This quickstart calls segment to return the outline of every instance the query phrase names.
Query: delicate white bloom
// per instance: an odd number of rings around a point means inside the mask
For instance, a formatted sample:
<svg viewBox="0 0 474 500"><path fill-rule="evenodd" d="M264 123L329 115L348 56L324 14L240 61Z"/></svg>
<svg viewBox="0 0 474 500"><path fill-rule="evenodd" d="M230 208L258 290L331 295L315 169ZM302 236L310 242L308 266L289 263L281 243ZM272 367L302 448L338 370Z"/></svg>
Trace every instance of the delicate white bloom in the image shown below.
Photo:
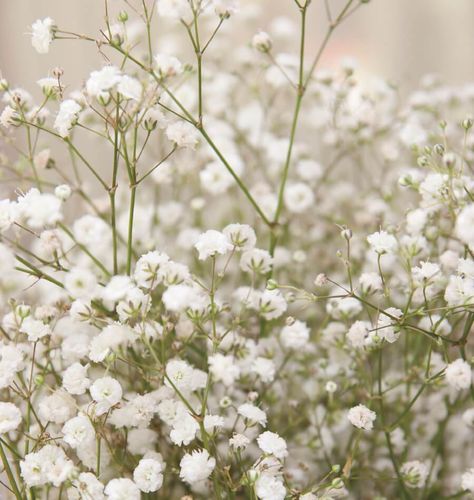
<svg viewBox="0 0 474 500"><path fill-rule="evenodd" d="M203 481L209 477L214 469L217 461L212 457L210 457L208 451L204 449L205 450L196 450L190 453L184 455L180 462L180 478L184 481L191 485Z"/></svg>
<svg viewBox="0 0 474 500"><path fill-rule="evenodd" d="M352 324L347 333L346 337L350 344L355 348L361 349L368 346L372 344L372 338L370 334L371 327L370 323L363 321L357 321Z"/></svg>
<svg viewBox="0 0 474 500"><path fill-rule="evenodd" d="M414 279L423 284L433 279L440 271L440 267L436 263L426 262L421 261L419 266L412 268Z"/></svg>
<svg viewBox="0 0 474 500"><path fill-rule="evenodd" d="M265 427L267 422L267 417L265 412L259 408L249 403L246 403L239 406L237 411L239 415L243 416L250 424L259 424Z"/></svg>
<svg viewBox="0 0 474 500"><path fill-rule="evenodd" d="M34 342L46 336L51 334L51 329L49 325L44 323L40 320L37 320L31 317L26 317L23 321L20 328L20 331L27 334L28 340Z"/></svg>
<svg viewBox="0 0 474 500"><path fill-rule="evenodd" d="M158 15L175 19L186 19L191 13L189 2L186 0L157 0L157 9Z"/></svg>
<svg viewBox="0 0 474 500"><path fill-rule="evenodd" d="M413 461L405 462L400 468L400 472L403 478L406 485L413 488L421 488L425 485L429 472L429 467L425 463L415 460Z"/></svg>
<svg viewBox="0 0 474 500"><path fill-rule="evenodd" d="M359 279L359 282L361 289L364 293L371 293L383 290L383 283L381 278L379 274L374 272L362 273Z"/></svg>
<svg viewBox="0 0 474 500"><path fill-rule="evenodd" d="M169 140L174 143L179 147L195 149L198 143L198 135L196 129L190 123L183 121L178 121L171 124L166 128L166 135Z"/></svg>
<svg viewBox="0 0 474 500"><path fill-rule="evenodd" d="M400 335L400 331L397 325L396 319L400 319L403 315L403 312L400 310L392 307L385 310L379 317L377 323L377 335L382 339L390 343L394 342L398 339Z"/></svg>
<svg viewBox="0 0 474 500"><path fill-rule="evenodd" d="M223 229L223 233L229 240L236 249L237 251L244 250L248 250L255 247L256 241L256 235L254 230L251 226L244 224L230 224Z"/></svg>
<svg viewBox="0 0 474 500"><path fill-rule="evenodd" d="M62 102L54 123L54 127L59 134L63 137L67 137L71 129L76 122L78 118L81 107L77 102L72 99L67 99Z"/></svg>
<svg viewBox="0 0 474 500"><path fill-rule="evenodd" d="M259 296L258 300L257 307L262 315L265 319L270 320L278 318L283 315L287 308L287 303L283 296L279 290L266 290Z"/></svg>
<svg viewBox="0 0 474 500"><path fill-rule="evenodd" d="M130 479L126 478L116 478L109 481L105 488L105 493L108 500L140 500L141 496L140 490L138 486Z"/></svg>
<svg viewBox="0 0 474 500"><path fill-rule="evenodd" d="M239 4L238 0L213 0L213 6L215 11L218 16L226 18L236 13L239 9Z"/></svg>
<svg viewBox="0 0 474 500"><path fill-rule="evenodd" d="M83 366L79 363L72 363L64 372L62 376L63 387L68 393L76 395L84 394L89 387L91 382L87 376L88 366L89 365Z"/></svg>
<svg viewBox="0 0 474 500"><path fill-rule="evenodd" d="M315 198L313 192L309 186L303 183L294 183L287 186L284 193L284 199L286 207L290 212L298 214L302 213L309 209L315 203Z"/></svg>
<svg viewBox="0 0 474 500"><path fill-rule="evenodd" d="M310 331L306 323L300 320L296 320L290 325L286 325L282 330L280 334L280 338L283 346L289 349L303 349L308 342L310 335Z"/></svg>
<svg viewBox="0 0 474 500"><path fill-rule="evenodd" d="M72 500L104 500L105 498L103 491L105 486L99 481L95 475L89 472L82 472L77 478L72 481L73 488L68 491L68 497Z"/></svg>
<svg viewBox="0 0 474 500"><path fill-rule="evenodd" d="M38 413L41 418L46 421L53 422L57 424L62 424L71 418L76 413L76 403L73 397L65 391L59 388L58 390L40 400L38 407Z"/></svg>
<svg viewBox="0 0 474 500"><path fill-rule="evenodd" d="M461 479L461 486L462 490L467 491L474 493L474 468L471 468L462 474Z"/></svg>
<svg viewBox="0 0 474 500"><path fill-rule="evenodd" d="M93 362L101 362L112 352L122 346L126 346L132 343L136 337L136 333L130 327L116 323L107 326L90 342L89 357Z"/></svg>
<svg viewBox="0 0 474 500"><path fill-rule="evenodd" d="M0 125L1 125L6 128L10 128L10 126L15 125L16 121L20 119L21 117L17 110L16 110L8 104L3 110L0 115Z"/></svg>
<svg viewBox="0 0 474 500"><path fill-rule="evenodd" d="M267 52L271 49L272 45L272 41L270 36L267 32L260 31L253 36L252 41L252 46L256 49L262 52Z"/></svg>
<svg viewBox="0 0 474 500"><path fill-rule="evenodd" d="M98 292L98 282L97 278L89 269L74 267L67 273L64 281L65 289L67 290L71 297L87 299L93 297Z"/></svg>
<svg viewBox="0 0 474 500"><path fill-rule="evenodd" d="M393 235L389 234L385 231L380 231L372 234L367 237L367 241L374 251L378 254L392 253L396 250L397 246L397 240Z"/></svg>
<svg viewBox="0 0 474 500"><path fill-rule="evenodd" d="M122 77L120 71L117 67L108 65L103 67L101 70L93 71L90 75L86 83L86 92L92 97L100 98L101 97L107 97L109 91L121 81Z"/></svg>
<svg viewBox="0 0 474 500"><path fill-rule="evenodd" d="M246 251L242 254L240 261L240 266L243 271L248 272L260 274L264 274L268 273L271 269L273 263L273 259L268 251L261 249L253 248Z"/></svg>
<svg viewBox="0 0 474 500"><path fill-rule="evenodd" d="M263 357L256 357L251 366L251 371L257 375L263 383L269 383L273 381L275 377L276 369L274 362L270 359Z"/></svg>
<svg viewBox="0 0 474 500"><path fill-rule="evenodd" d="M209 370L215 381L221 381L226 386L232 386L236 379L240 378L240 369L232 355L223 355L218 353L208 357Z"/></svg>
<svg viewBox="0 0 474 500"><path fill-rule="evenodd" d="M283 482L281 478L271 475L273 474L263 473L258 478L255 484L255 491L258 498L262 500L284 500L286 496L286 489Z"/></svg>
<svg viewBox="0 0 474 500"><path fill-rule="evenodd" d="M22 420L22 414L20 410L17 406L12 403L8 402L0 402L0 434L6 433L16 429L20 424Z"/></svg>
<svg viewBox="0 0 474 500"><path fill-rule="evenodd" d="M46 193L41 193L37 188L32 188L24 195L19 197L17 206L20 217L25 220L26 224L33 228L40 228L53 225L62 220L61 205L61 201L54 195Z"/></svg>
<svg viewBox="0 0 474 500"><path fill-rule="evenodd" d="M134 278L138 286L143 288L152 290L162 281L166 266L170 260L167 254L157 251L151 251L140 257L136 264L134 274Z"/></svg>
<svg viewBox="0 0 474 500"><path fill-rule="evenodd" d="M65 201L70 198L71 194L72 194L72 190L70 186L66 184L61 184L56 187L54 191L55 196L61 200L61 201Z"/></svg>
<svg viewBox="0 0 474 500"><path fill-rule="evenodd" d="M170 77L178 75L182 72L183 68L181 62L175 57L170 55L164 54L156 54L154 60L155 58L155 63L159 77L163 78Z"/></svg>
<svg viewBox="0 0 474 500"><path fill-rule="evenodd" d="M137 101L141 100L142 92L142 86L139 80L136 79L127 75L122 75L118 83L117 88L117 92L123 97L127 99L131 99Z"/></svg>
<svg viewBox="0 0 474 500"><path fill-rule="evenodd" d="M469 388L471 384L472 378L472 373L470 365L463 359L460 358L448 364L445 372L446 380L449 386L456 390L461 390Z"/></svg>
<svg viewBox="0 0 474 500"><path fill-rule="evenodd" d="M258 436L257 441L259 447L264 453L273 455L279 459L284 459L288 454L286 441L277 434L269 431L266 431Z"/></svg>
<svg viewBox="0 0 474 500"><path fill-rule="evenodd" d="M36 452L29 453L20 463L21 475L26 484L30 487L42 485L49 483L57 487L67 480L73 470L74 465L72 461L68 459L65 453L60 447L48 444Z"/></svg>
<svg viewBox="0 0 474 500"><path fill-rule="evenodd" d="M218 415L206 415L204 418L204 422L203 422L206 432L211 433L220 428L224 426L224 418Z"/></svg>
<svg viewBox="0 0 474 500"><path fill-rule="evenodd" d="M0 201L0 234L6 231L14 224L15 220L16 207L14 203L7 199Z"/></svg>
<svg viewBox="0 0 474 500"><path fill-rule="evenodd" d="M205 260L210 257L215 256L218 254L223 255L232 250L233 246L224 234L215 230L209 230L201 234L195 245L194 245L199 254L199 260Z"/></svg>
<svg viewBox="0 0 474 500"><path fill-rule="evenodd" d="M246 448L250 442L250 440L244 435L235 433L229 440L229 446L236 450L242 450Z"/></svg>
<svg viewBox="0 0 474 500"><path fill-rule="evenodd" d="M133 473L133 479L135 483L142 492L147 493L158 491L161 487L163 482L163 467L160 461L150 458L142 458Z"/></svg>
<svg viewBox="0 0 474 500"><path fill-rule="evenodd" d="M100 416L105 413L120 401L122 397L122 388L119 382L111 377L106 376L98 379L91 385L90 392L92 399L97 403L95 406L95 413Z"/></svg>
<svg viewBox="0 0 474 500"><path fill-rule="evenodd" d="M474 249L474 204L470 204L463 209L459 214L456 221L455 229L455 233L458 238L472 249Z"/></svg>
<svg viewBox="0 0 474 500"><path fill-rule="evenodd" d="M376 418L376 413L365 406L360 404L349 410L348 414L348 418L351 424L358 428L366 430L373 430L373 424Z"/></svg>
<svg viewBox="0 0 474 500"><path fill-rule="evenodd" d="M54 36L54 20L49 17L43 19L39 19L33 23L32 28L32 36L31 41L32 45L37 52L41 54L48 53L50 45L53 40Z"/></svg>
<svg viewBox="0 0 474 500"><path fill-rule="evenodd" d="M65 422L62 428L63 440L72 447L75 448L82 446L88 443L95 442L96 436L94 428L89 418L85 415L81 414Z"/></svg>

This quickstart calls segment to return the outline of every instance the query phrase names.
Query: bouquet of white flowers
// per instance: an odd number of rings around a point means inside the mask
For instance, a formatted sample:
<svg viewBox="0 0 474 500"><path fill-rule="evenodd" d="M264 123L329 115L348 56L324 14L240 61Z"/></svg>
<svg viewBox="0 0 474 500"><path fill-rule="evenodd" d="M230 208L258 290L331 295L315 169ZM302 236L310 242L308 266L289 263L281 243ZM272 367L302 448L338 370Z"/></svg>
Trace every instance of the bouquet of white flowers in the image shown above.
<svg viewBox="0 0 474 500"><path fill-rule="evenodd" d="M104 62L74 90L60 67L38 82L43 96L40 100L5 79L0 80L3 108L0 112L1 177L5 199L0 201L0 445L2 498L111 500L160 499L425 499L458 498L474 491L474 456L469 437L474 427L474 391L472 373L474 306L474 84L447 86L434 77L425 77L420 88L402 100L395 86L378 78L359 80L355 64L348 60L331 72L318 66L333 32L357 11L362 15L368 0L348 0L339 12L330 2L293 1L298 23L286 17L273 20L267 33L258 30L258 13L253 2L230 0L153 0L104 2L104 24L96 35L71 32L48 17L32 24L32 45L41 55L63 39L96 46ZM327 32L315 53L305 43L315 14L327 16Z"/></svg>

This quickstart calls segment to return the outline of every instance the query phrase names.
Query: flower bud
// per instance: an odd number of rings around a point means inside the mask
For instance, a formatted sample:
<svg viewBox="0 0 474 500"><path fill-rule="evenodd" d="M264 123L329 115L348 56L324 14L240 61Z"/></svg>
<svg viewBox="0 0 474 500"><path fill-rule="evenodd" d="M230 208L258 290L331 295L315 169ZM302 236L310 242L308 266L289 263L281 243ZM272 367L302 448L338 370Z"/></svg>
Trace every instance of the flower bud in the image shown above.
<svg viewBox="0 0 474 500"><path fill-rule="evenodd" d="M252 42L252 47L261 52L265 53L270 51L272 47L272 41L270 36L265 32L261 31L254 35Z"/></svg>
<svg viewBox="0 0 474 500"><path fill-rule="evenodd" d="M123 10L119 12L118 17L118 21L123 23L127 22L129 18L128 13L124 10Z"/></svg>
<svg viewBox="0 0 474 500"><path fill-rule="evenodd" d="M62 201L66 201L71 195L72 191L70 186L66 184L64 184L56 187L54 193L56 197Z"/></svg>
<svg viewBox="0 0 474 500"><path fill-rule="evenodd" d="M270 278L267 282L266 286L267 290L274 290L278 288L278 284L275 280L271 279Z"/></svg>
<svg viewBox="0 0 474 500"><path fill-rule="evenodd" d="M466 131L473 127L473 120L470 118L466 118L468 119L463 120L461 125Z"/></svg>

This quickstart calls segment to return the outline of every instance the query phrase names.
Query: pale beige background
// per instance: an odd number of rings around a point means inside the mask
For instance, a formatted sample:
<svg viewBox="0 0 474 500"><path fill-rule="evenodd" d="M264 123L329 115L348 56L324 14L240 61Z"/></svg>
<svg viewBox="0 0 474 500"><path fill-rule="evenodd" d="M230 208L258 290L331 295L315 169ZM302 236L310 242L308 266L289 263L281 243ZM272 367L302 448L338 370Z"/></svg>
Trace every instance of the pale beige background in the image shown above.
<svg viewBox="0 0 474 500"><path fill-rule="evenodd" d="M343 55L355 56L366 71L379 74L407 87L413 84L426 72L438 73L449 82L456 83L474 79L474 0L373 0L364 7L335 34L327 52L324 64L328 65ZM99 61L93 46L67 42L55 43L49 55L39 56L34 53L27 35L28 27L38 17L52 16L60 26L95 34L102 21L103 0L0 0L0 71L14 84L20 84L31 88L37 79L46 75L51 68L60 64L67 71L69 81L79 83ZM310 12L309 46L314 50L323 31L325 17L322 0L313 0ZM248 0L264 5L265 14L260 23L260 28L265 29L273 16L283 12L295 13L294 0ZM328 0L335 11L341 0ZM116 4L121 4L120 0L110 0Z"/></svg>

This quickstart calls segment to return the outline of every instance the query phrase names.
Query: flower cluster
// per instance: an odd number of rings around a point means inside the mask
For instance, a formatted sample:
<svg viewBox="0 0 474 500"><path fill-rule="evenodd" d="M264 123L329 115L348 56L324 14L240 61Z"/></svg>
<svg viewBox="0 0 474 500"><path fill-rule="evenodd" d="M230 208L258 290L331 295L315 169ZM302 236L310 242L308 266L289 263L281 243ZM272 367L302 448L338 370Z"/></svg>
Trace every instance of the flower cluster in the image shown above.
<svg viewBox="0 0 474 500"><path fill-rule="evenodd" d="M394 86L380 79L360 80L354 62L346 61L335 71L319 68L320 50L312 55L303 42L318 2L296 0L295 18L277 17L261 32L258 4L243 0L160 0L124 3L120 12L110 5L99 37L67 31L48 17L32 24L32 45L42 55L64 37L97 46L105 63L84 77L83 85L73 89L60 67L38 82L42 99L1 79L0 141L19 155L0 155L5 180L0 208L0 446L5 494L17 499L49 498L131 500L143 498L246 498L263 500L361 498L455 498L474 491L474 458L468 438L474 426L474 391L472 372L474 309L474 85L448 86L430 75L403 101ZM349 17L369 2L349 0L339 13L327 2L328 36Z"/></svg>

